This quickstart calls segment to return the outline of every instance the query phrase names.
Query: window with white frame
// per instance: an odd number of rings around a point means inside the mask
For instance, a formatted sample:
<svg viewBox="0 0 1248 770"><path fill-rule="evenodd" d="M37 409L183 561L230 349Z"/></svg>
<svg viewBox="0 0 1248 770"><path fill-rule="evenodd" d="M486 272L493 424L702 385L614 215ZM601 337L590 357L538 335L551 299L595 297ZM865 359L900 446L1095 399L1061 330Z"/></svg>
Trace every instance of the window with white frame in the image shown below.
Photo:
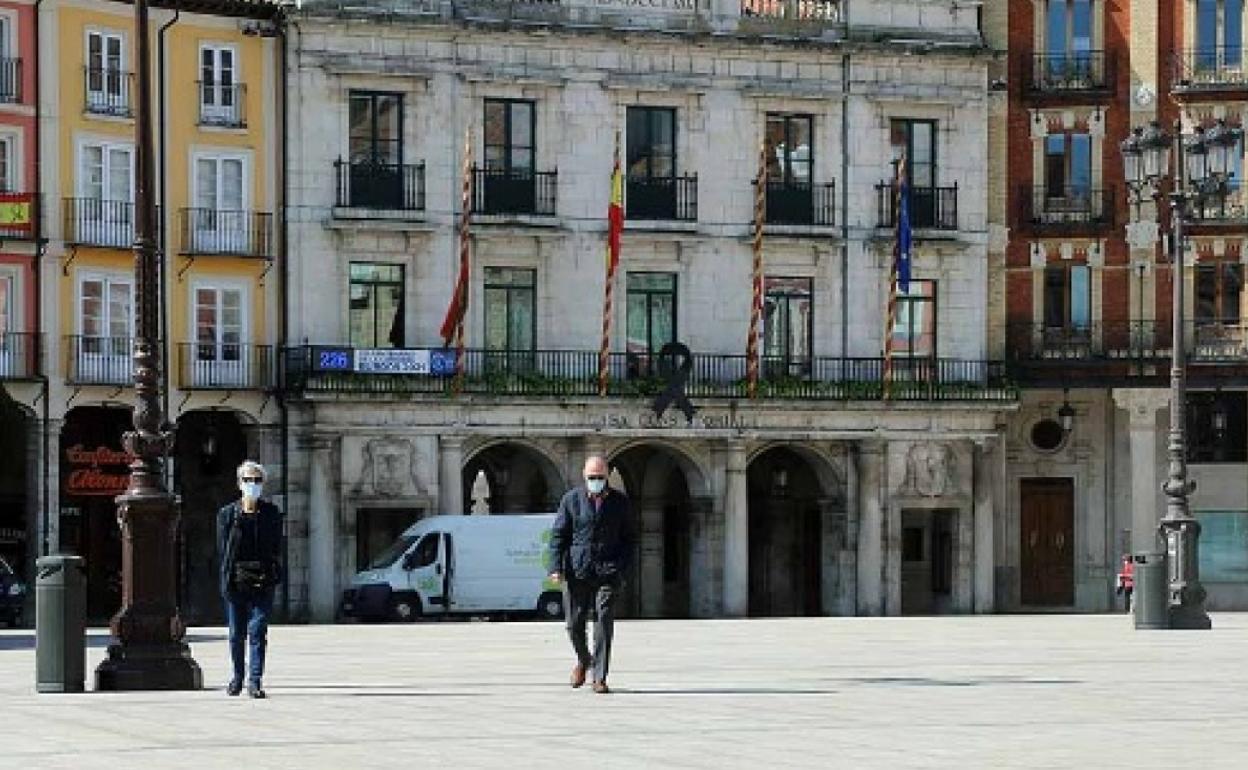
<svg viewBox="0 0 1248 770"><path fill-rule="evenodd" d="M6 345L7 335L13 331L14 312L12 307L14 299L14 279L12 275L0 274L0 346Z"/></svg>
<svg viewBox="0 0 1248 770"><path fill-rule="evenodd" d="M0 12L0 103L14 103L20 101L21 95L21 67L17 52L16 40L13 36L14 17L5 12Z"/></svg>
<svg viewBox="0 0 1248 770"><path fill-rule="evenodd" d="M204 253L231 253L247 250L248 214L246 210L246 182L247 172L245 159L239 156L203 155L195 159L195 195L192 226L190 236L193 240L192 251Z"/></svg>
<svg viewBox="0 0 1248 770"><path fill-rule="evenodd" d="M15 136L7 134L0 134L0 192L13 192L17 187L16 180L17 160L15 156Z"/></svg>
<svg viewBox="0 0 1248 770"><path fill-rule="evenodd" d="M237 68L237 52L233 46L217 45L205 45L200 50L200 113L201 123L212 125L240 125L241 115L239 108L241 92L238 85Z"/></svg>
<svg viewBox="0 0 1248 770"><path fill-rule="evenodd" d="M122 34L90 30L87 34L86 77L87 106L90 111L114 114L128 114L130 109L128 75L123 68L124 47Z"/></svg>
<svg viewBox="0 0 1248 770"><path fill-rule="evenodd" d="M194 354L192 358L192 379L196 386L246 385L248 374L248 358L246 354L247 324L246 312L247 292L243 285L200 283L193 287L193 318L195 333Z"/></svg>
<svg viewBox="0 0 1248 770"><path fill-rule="evenodd" d="M1198 74L1210 74L1226 69L1239 69L1243 62L1243 12L1244 0L1193 0L1194 9L1194 32L1192 41L1195 57L1195 69Z"/></svg>
<svg viewBox="0 0 1248 770"><path fill-rule="evenodd" d="M80 242L104 246L126 247L133 243L133 191L134 155L132 146L127 144L99 142L87 142L80 147L77 185L78 197L69 208L71 237Z"/></svg>
<svg viewBox="0 0 1248 770"><path fill-rule="evenodd" d="M122 275L88 274L79 278L78 323L79 336L72 350L75 377L77 381L112 383L126 382L130 373L131 338L133 333L133 285L131 277Z"/></svg>
<svg viewBox="0 0 1248 770"><path fill-rule="evenodd" d="M18 373L23 351L23 341L9 336L13 333L16 314L14 309L16 281L13 275L0 273L0 376L8 376Z"/></svg>

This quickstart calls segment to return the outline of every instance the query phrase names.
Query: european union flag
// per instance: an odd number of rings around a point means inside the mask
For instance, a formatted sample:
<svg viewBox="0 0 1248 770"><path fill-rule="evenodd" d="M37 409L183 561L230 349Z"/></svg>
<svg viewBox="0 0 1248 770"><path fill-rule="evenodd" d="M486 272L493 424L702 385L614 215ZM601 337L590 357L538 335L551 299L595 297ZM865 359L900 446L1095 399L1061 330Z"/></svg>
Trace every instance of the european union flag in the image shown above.
<svg viewBox="0 0 1248 770"><path fill-rule="evenodd" d="M912 235L910 217L910 189L904 159L899 171L897 231L896 256L898 289L903 294L908 294L911 272L911 261Z"/></svg>

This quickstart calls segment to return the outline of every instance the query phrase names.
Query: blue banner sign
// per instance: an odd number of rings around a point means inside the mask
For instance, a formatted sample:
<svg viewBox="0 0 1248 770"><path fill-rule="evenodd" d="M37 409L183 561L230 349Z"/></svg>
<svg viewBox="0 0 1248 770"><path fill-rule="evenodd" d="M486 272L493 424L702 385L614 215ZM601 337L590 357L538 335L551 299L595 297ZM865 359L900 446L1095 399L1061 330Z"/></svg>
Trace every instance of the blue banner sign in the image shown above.
<svg viewBox="0 0 1248 770"><path fill-rule="evenodd" d="M325 372L348 372L354 370L354 361L353 350L349 348L323 347L313 347L312 354L312 367L314 371Z"/></svg>
<svg viewBox="0 0 1248 770"><path fill-rule="evenodd" d="M455 374L455 351L447 349L356 349L345 347L318 346L313 348L312 365L314 372L354 372L364 374L398 374L448 376Z"/></svg>

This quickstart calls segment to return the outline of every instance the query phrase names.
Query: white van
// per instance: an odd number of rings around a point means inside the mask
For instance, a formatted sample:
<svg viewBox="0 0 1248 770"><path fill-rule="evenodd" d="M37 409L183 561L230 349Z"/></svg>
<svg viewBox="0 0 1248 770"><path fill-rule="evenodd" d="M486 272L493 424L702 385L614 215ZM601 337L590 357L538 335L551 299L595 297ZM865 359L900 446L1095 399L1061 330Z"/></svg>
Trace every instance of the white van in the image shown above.
<svg viewBox="0 0 1248 770"><path fill-rule="evenodd" d="M458 614L534 613L545 618L559 618L563 613L561 587L548 581L545 559L555 514L527 514L519 515L441 515L422 519L405 531L396 542L353 578L352 586L343 593L342 614L368 620L414 621L418 618Z"/></svg>

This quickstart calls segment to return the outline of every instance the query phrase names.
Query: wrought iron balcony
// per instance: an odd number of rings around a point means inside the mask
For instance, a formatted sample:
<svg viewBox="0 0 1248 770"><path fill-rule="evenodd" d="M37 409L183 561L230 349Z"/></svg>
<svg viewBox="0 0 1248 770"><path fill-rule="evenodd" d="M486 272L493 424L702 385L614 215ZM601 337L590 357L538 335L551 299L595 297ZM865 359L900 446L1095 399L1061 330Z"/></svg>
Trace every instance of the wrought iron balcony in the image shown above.
<svg viewBox="0 0 1248 770"><path fill-rule="evenodd" d="M240 343L199 342L178 344L178 386L184 390L269 390L275 386L276 360L273 346Z"/></svg>
<svg viewBox="0 0 1248 770"><path fill-rule="evenodd" d="M557 171L539 172L515 169L490 169L474 167L474 213L485 215L517 215L552 216L556 213Z"/></svg>
<svg viewBox="0 0 1248 770"><path fill-rule="evenodd" d="M133 383L133 337L118 337L73 335L66 337L67 357L66 382L71 385L110 385L123 386Z"/></svg>
<svg viewBox="0 0 1248 770"><path fill-rule="evenodd" d="M1066 94L1082 96L1093 94L1109 94L1113 89L1115 60L1112 54L1104 51L1086 51L1061 54L1036 54L1030 57L1026 81L1028 91L1034 95L1061 95Z"/></svg>
<svg viewBox="0 0 1248 770"><path fill-rule="evenodd" d="M3 57L0 61L0 103L16 104L22 102L22 62L21 58Z"/></svg>
<svg viewBox="0 0 1248 770"><path fill-rule="evenodd" d="M767 224L805 226L833 226L835 222L835 183L813 184L808 182L768 180L766 195L766 220Z"/></svg>
<svg viewBox="0 0 1248 770"><path fill-rule="evenodd" d="M197 90L199 94L199 125L232 128L245 128L247 124L245 111L246 101L246 84L226 85L197 81Z"/></svg>
<svg viewBox="0 0 1248 770"><path fill-rule="evenodd" d="M693 222L697 220L697 175L671 177L630 176L626 183L625 212L627 219L641 220Z"/></svg>
<svg viewBox="0 0 1248 770"><path fill-rule="evenodd" d="M66 244L121 248L132 248L135 238L135 210L133 202L104 200L93 198L65 198L64 202L64 237ZM161 227L160 210L157 206L157 228Z"/></svg>
<svg viewBox="0 0 1248 770"><path fill-rule="evenodd" d="M465 351L464 393L496 396L596 397L598 393L598 351L493 351L476 349ZM288 348L283 357L283 386L295 394L337 393L442 395L451 391L454 351L429 351L438 361L421 369L430 373L395 374L357 371L352 362L357 354L348 346L310 346ZM762 358L759 394L763 398L798 400L877 400L883 396L883 359L812 357L799 359ZM1006 376L1004 363L985 361L898 357L894 362L893 399L917 401L1006 401L1016 399L1016 390ZM694 354L684 391L692 398L741 398L747 395L745 355ZM611 397L653 398L668 386L656 363L636 354L619 352L610 354L608 392Z"/></svg>
<svg viewBox="0 0 1248 770"><path fill-rule="evenodd" d="M133 113L132 95L134 90L134 74L119 69L107 68L94 68L89 66L84 68L85 109L88 113L118 117L131 117Z"/></svg>
<svg viewBox="0 0 1248 770"><path fill-rule="evenodd" d="M349 162L339 159L334 163L337 186L336 207L397 211L421 211L425 209L425 164L393 164L364 161Z"/></svg>
<svg viewBox="0 0 1248 770"><path fill-rule="evenodd" d="M1034 376L1020 375L1020 379L1077 380L1084 378L1123 379L1154 377L1160 381L1168 374L1173 342L1171 321L1135 320L1100 322L1062 326L1025 322L1008 324L1007 329L1007 357L1016 372L1030 371ZM1248 321L1238 319L1222 320L1201 319L1186 322L1184 334L1189 366L1196 376L1241 376L1248 371Z"/></svg>
<svg viewBox="0 0 1248 770"><path fill-rule="evenodd" d="M1199 225L1228 225L1241 226L1248 225L1248 191L1241 182L1236 181L1229 189L1194 195L1189 198L1188 220Z"/></svg>
<svg viewBox="0 0 1248 770"><path fill-rule="evenodd" d="M36 358L38 338L38 334L25 332L7 332L0 335L0 380L25 380L34 379L39 372Z"/></svg>
<svg viewBox="0 0 1248 770"><path fill-rule="evenodd" d="M1248 67L1245 63L1243 46L1238 45L1228 46L1206 47L1182 50L1172 56L1174 82L1177 90L1237 90L1248 89Z"/></svg>
<svg viewBox="0 0 1248 770"><path fill-rule="evenodd" d="M909 211L911 228L917 230L957 231L958 227L958 188L956 184L948 187L911 187ZM893 183L890 179L877 185L877 227L882 228L894 228L897 224L897 208L896 191Z"/></svg>
<svg viewBox="0 0 1248 770"><path fill-rule="evenodd" d="M32 240L38 236L39 218L41 214L39 203L39 197L32 193L18 192L0 192L0 240Z"/></svg>
<svg viewBox="0 0 1248 770"><path fill-rule="evenodd" d="M1078 187L1061 188L1025 187L1019 190L1020 220L1026 230L1035 233L1099 232L1113 227L1115 220L1114 200L1113 191Z"/></svg>
<svg viewBox="0 0 1248 770"><path fill-rule="evenodd" d="M270 259L273 254L273 214L263 212L219 210L203 208L189 208L180 210L181 240L181 253L188 255L214 255L252 257Z"/></svg>

